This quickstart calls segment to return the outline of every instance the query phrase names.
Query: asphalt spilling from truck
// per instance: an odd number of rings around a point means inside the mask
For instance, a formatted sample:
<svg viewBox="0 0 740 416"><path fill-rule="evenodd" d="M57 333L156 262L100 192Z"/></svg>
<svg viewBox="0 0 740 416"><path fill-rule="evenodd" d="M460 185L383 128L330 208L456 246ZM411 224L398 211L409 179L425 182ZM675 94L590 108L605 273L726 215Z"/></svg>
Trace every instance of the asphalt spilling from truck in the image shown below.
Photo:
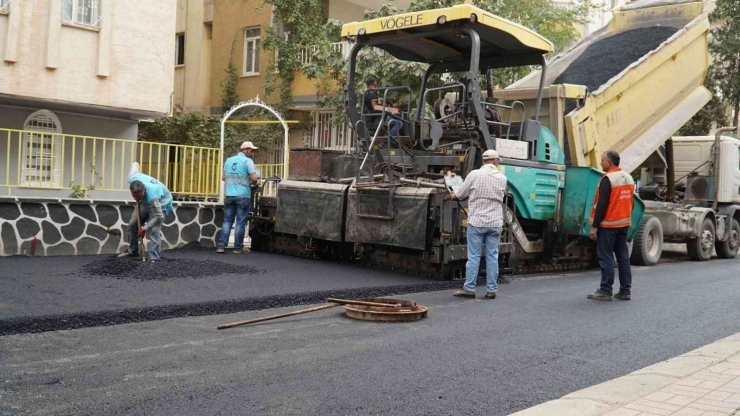
<svg viewBox="0 0 740 416"><path fill-rule="evenodd" d="M603 85L659 46L679 30L675 28L660 26L652 26L623 32L596 42L587 47L585 51L569 65L567 69L557 77L553 84L566 84L585 85L591 93L596 91ZM566 100L564 115L576 109L576 100ZM566 164L571 164L570 148L567 142L568 138L566 133L564 149Z"/></svg>
<svg viewBox="0 0 740 416"><path fill-rule="evenodd" d="M679 30L675 28L660 26L651 26L627 31L601 40L592 44L555 80L554 84L568 84L585 85L591 93L595 91L629 66L660 46L665 41Z"/></svg>

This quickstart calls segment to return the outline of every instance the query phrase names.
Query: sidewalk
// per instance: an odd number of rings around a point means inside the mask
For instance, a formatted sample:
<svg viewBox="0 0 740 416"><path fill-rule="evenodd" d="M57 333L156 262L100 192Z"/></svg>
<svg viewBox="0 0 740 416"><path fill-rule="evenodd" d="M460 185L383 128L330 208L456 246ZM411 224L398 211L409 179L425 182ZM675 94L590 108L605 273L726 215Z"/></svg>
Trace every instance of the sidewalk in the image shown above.
<svg viewBox="0 0 740 416"><path fill-rule="evenodd" d="M561 398L515 413L518 416L550 416L554 415L583 416L651 416L655 415L702 416L740 415L740 333L738 333L675 358L653 365L616 379L572 393Z"/></svg>

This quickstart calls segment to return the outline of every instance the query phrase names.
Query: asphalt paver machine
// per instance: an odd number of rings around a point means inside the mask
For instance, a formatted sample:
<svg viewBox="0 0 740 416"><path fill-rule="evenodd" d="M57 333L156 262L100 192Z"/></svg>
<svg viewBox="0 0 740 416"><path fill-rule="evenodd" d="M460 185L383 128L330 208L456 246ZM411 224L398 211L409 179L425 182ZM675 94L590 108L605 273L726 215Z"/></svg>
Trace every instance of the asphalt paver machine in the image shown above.
<svg viewBox="0 0 740 416"><path fill-rule="evenodd" d="M488 149L497 149L509 184L504 204L505 224L500 246L500 266L502 273L579 269L593 264L594 246L588 239L588 221L599 172L588 168L566 184L565 152L555 135L538 121L547 69L545 55L554 49L551 42L531 30L470 5L458 6L399 15L343 25L342 33L353 45L349 58L345 103L346 117L356 141L353 152L300 149L291 151L289 179L280 181L276 197L260 197L255 203L251 232L253 249L319 258L353 260L366 266L448 278L463 276L467 259L466 231L467 215L466 204L444 198L470 171L482 165L481 154ZM405 85L377 87L378 113L367 113L362 94L355 90L358 56L367 47L399 59L428 65L418 92ZM521 101L499 103L489 75L491 70L525 66L540 66L540 81L531 110ZM428 87L431 75L440 74L449 81L438 87ZM637 199L632 222L639 225L643 211L642 203ZM387 123L391 120L401 125L397 136L391 135Z"/></svg>

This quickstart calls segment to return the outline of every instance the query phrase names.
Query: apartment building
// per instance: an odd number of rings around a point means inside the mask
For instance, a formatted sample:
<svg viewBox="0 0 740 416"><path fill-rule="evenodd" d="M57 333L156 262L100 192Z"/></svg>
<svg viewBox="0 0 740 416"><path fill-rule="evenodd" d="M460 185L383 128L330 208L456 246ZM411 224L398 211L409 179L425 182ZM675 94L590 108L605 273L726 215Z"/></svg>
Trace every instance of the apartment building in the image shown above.
<svg viewBox="0 0 740 416"><path fill-rule="evenodd" d="M0 190L14 196L46 196L67 197L71 183L85 183L94 169L102 188L111 186L109 182L125 169L126 153L134 153L125 143L136 140L139 121L169 114L172 106L175 52L175 0L0 0L0 104Z"/></svg>

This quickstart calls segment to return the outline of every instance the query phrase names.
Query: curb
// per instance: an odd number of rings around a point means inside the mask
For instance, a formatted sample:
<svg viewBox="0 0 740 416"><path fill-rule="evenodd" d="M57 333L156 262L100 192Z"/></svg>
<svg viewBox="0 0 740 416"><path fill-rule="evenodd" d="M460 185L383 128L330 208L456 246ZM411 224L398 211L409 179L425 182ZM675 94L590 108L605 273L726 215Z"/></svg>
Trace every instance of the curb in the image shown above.
<svg viewBox="0 0 740 416"><path fill-rule="evenodd" d="M554 400L511 414L518 416L543 416L558 415L581 416L598 416L617 409L634 401L658 391L667 386L693 374L699 372L740 353L740 333L727 337L679 356L641 369L624 376L566 395L559 399Z"/></svg>

